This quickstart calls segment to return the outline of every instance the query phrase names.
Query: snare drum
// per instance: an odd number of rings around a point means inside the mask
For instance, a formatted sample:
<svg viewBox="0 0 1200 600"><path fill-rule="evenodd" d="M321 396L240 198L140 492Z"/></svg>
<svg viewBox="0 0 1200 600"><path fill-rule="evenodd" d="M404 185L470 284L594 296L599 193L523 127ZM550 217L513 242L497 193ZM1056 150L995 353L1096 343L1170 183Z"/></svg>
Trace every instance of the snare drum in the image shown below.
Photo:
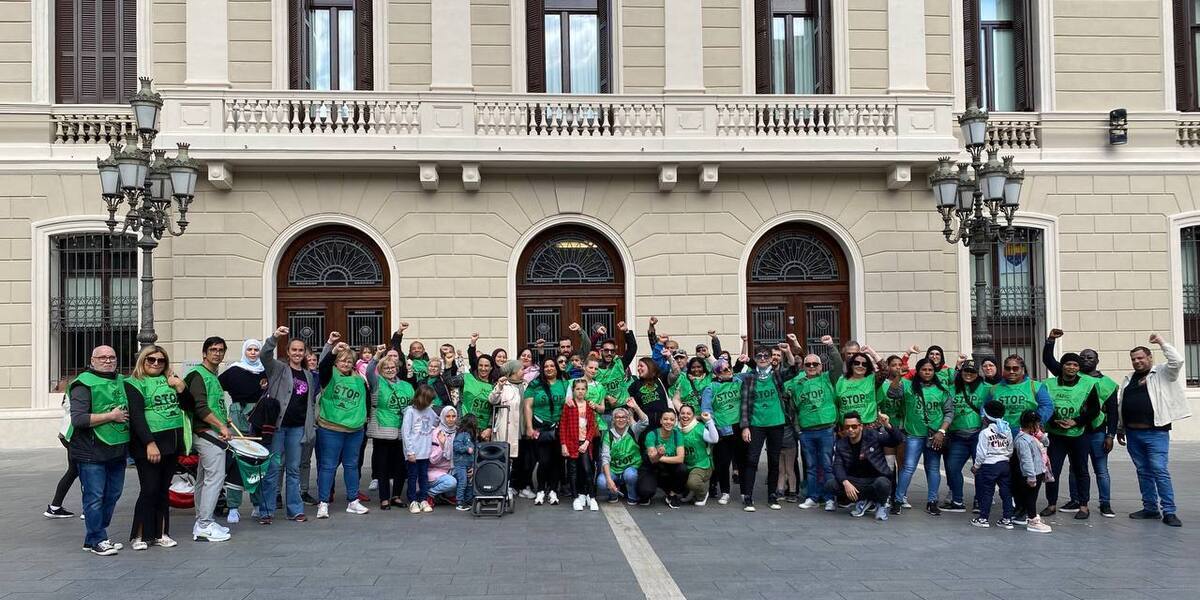
<svg viewBox="0 0 1200 600"><path fill-rule="evenodd" d="M228 452L226 463L226 488L253 493L257 490L259 484L266 474L270 459L270 451L264 446L256 442L249 440L235 438L228 441L227 446Z"/></svg>

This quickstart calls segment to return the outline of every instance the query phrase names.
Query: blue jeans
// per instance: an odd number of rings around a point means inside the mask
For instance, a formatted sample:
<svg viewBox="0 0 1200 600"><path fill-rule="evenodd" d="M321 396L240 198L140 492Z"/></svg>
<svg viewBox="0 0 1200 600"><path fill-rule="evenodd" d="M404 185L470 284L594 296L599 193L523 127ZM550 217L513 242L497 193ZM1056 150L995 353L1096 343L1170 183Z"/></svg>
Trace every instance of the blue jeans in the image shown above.
<svg viewBox="0 0 1200 600"><path fill-rule="evenodd" d="M82 502L85 524L85 546L91 546L108 539L107 528L111 522L115 507L122 494L126 467L126 458L122 457L105 462L98 463L81 461L77 464L82 494Z"/></svg>
<svg viewBox="0 0 1200 600"><path fill-rule="evenodd" d="M628 467L623 472L613 474L614 482L619 490L623 489L628 501L633 502L638 502L637 490L638 474L638 467ZM608 487L607 479L602 470L596 478L597 489L605 491L607 499L611 499L612 495L611 491Z"/></svg>
<svg viewBox="0 0 1200 600"><path fill-rule="evenodd" d="M1168 452L1170 432L1166 431L1143 429L1126 429L1126 435L1128 452L1136 470L1144 509L1148 511L1159 512L1166 514L1176 514L1172 482L1168 469Z"/></svg>
<svg viewBox="0 0 1200 600"><path fill-rule="evenodd" d="M1015 508L1012 501L1011 488L1011 472L1009 460L996 463L981 465L975 477L976 499L980 508L979 518L986 520L990 517L990 512L993 500L993 493L998 489L1001 500L1002 514L1003 518L1013 518ZM1025 481L1018 481L1018 485L1025 485Z"/></svg>
<svg viewBox="0 0 1200 600"><path fill-rule="evenodd" d="M302 441L304 434L304 426L284 427L277 430L273 438L270 450L272 455L266 477L262 483L258 508L260 516L273 516L276 506L275 499L279 484L280 461L282 460L285 480L284 489L286 516L291 518L304 512L303 504L301 500L299 484L299 469Z"/></svg>
<svg viewBox="0 0 1200 600"><path fill-rule="evenodd" d="M457 481L453 475L449 474L444 474L429 483L429 488L428 493L429 497L433 497L456 490L457 486Z"/></svg>
<svg viewBox="0 0 1200 600"><path fill-rule="evenodd" d="M906 499L909 485L916 470L918 461L924 456L924 466L928 487L927 502L936 502L941 478L939 469L940 459L938 452L933 450L927 443L927 437L908 436L905 441L905 449L906 453L903 467L898 477L895 499L902 501Z"/></svg>
<svg viewBox="0 0 1200 600"><path fill-rule="evenodd" d="M341 464L348 499L353 502L359 491L359 452L365 431L341 432L317 427L316 432L317 441L316 449L318 465L318 479L319 501L327 503L331 501L334 480L339 463Z"/></svg>
<svg viewBox="0 0 1200 600"><path fill-rule="evenodd" d="M428 471L429 463L429 459L417 459L413 462L406 462L407 486L407 499L411 502L423 502L428 498L429 490Z"/></svg>
<svg viewBox="0 0 1200 600"><path fill-rule="evenodd" d="M967 436L954 433L949 433L946 437L947 451L944 457L947 482L951 493L952 502L963 505L964 499L964 478L963 469L968 459L972 458L979 435L978 430Z"/></svg>
<svg viewBox="0 0 1200 600"><path fill-rule="evenodd" d="M822 429L800 431L799 439L804 463L807 467L805 487L807 497L819 502L833 499L833 494L827 490L826 481L833 477L832 466L832 456L835 438L833 427Z"/></svg>
<svg viewBox="0 0 1200 600"><path fill-rule="evenodd" d="M1102 430L1085 435L1098 490L1100 504L1111 503L1111 478L1108 466L1108 456L1103 449L1106 432ZM1069 478L1070 498L1075 499L1082 497L1078 484L1077 477L1072 473Z"/></svg>
<svg viewBox="0 0 1200 600"><path fill-rule="evenodd" d="M456 482L456 495L458 506L469 506L473 501L473 489L467 473L468 466L464 465L461 466L455 466L453 472L453 476Z"/></svg>

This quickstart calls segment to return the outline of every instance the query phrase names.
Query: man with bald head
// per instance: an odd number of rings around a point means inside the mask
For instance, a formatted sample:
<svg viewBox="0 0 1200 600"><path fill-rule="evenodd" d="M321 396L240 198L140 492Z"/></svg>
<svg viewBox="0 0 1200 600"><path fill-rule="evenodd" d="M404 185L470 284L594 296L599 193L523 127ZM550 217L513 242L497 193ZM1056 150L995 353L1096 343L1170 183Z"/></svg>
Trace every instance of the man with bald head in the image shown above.
<svg viewBox="0 0 1200 600"><path fill-rule="evenodd" d="M128 424L128 405L122 379L116 372L117 354L111 346L98 346L92 352L89 367L68 385L71 424L65 435L71 460L77 463L81 484L85 531L84 550L100 556L116 555L123 545L109 540L107 529L123 489L126 464L126 449L130 436Z"/></svg>
<svg viewBox="0 0 1200 600"><path fill-rule="evenodd" d="M785 393L790 399L789 405L794 415L794 422L799 438L806 475L805 488L808 496L798 507L805 509L824 503L826 511L836 510L833 493L825 484L833 477L832 462L834 443L834 427L837 415L835 386L842 373L843 363L831 337L826 335L821 341L829 348L830 366L826 371L821 357L812 353L807 354L802 361L803 371L785 385Z"/></svg>

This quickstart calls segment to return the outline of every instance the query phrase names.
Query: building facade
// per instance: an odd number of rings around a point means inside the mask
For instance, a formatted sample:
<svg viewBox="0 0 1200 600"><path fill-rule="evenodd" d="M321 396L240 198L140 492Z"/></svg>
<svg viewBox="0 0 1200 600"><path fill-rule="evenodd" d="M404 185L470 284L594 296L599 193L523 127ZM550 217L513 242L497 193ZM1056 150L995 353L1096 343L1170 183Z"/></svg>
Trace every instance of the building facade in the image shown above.
<svg viewBox="0 0 1200 600"><path fill-rule="evenodd" d="M642 336L648 316L688 347L716 330L734 351L741 335L766 343L787 334L863 341L882 353L939 343L952 355L970 346L973 268L965 248L947 244L926 178L940 156L965 157L954 119L974 97L991 113L990 140L1027 173L1014 239L996 246L987 273L990 315L1000 351L1025 355L1036 367L1047 330L1062 327L1064 349L1097 348L1103 369L1118 378L1128 371L1128 350L1157 331L1185 350L1200 411L1200 135L1196 58L1200 21L1191 2L983 0L17 0L0 13L0 447L53 446L64 382L85 365L92 344L114 342L126 364L136 350L139 257L131 237L108 236L95 164L131 125L127 102L141 76L150 76L165 99L157 147L187 142L204 167L185 236L166 238L154 256L156 327L174 362L197 361L204 337L260 338L282 323L315 346L333 329L357 343L379 343L402 320L412 323L407 338L461 345L476 331L482 348L515 348L563 334L573 321L590 328L626 320ZM1127 144L1110 144L1112 109L1125 109ZM1177 437L1200 439L1200 425L1177 426Z"/></svg>

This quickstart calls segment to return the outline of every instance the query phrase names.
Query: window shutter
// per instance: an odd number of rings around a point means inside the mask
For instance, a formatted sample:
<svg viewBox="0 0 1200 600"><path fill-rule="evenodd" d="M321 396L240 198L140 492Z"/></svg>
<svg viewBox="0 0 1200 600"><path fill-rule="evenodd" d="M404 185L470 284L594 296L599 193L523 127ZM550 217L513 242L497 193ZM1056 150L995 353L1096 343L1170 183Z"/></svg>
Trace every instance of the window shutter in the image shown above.
<svg viewBox="0 0 1200 600"><path fill-rule="evenodd" d="M600 93L611 93L611 58L612 48L611 39L612 35L610 26L611 18L611 0L597 0L598 20L598 37L599 53L598 58L600 70Z"/></svg>
<svg viewBox="0 0 1200 600"><path fill-rule="evenodd" d="M526 5L527 91L531 93L544 93L546 88L545 71L545 57L544 8L544 0L527 0Z"/></svg>
<svg viewBox="0 0 1200 600"><path fill-rule="evenodd" d="M1189 8L1189 0L1173 0L1175 73L1175 79L1177 103L1177 110L1184 112L1195 111L1200 108L1197 96L1197 83L1194 76L1194 56L1191 51L1190 45Z"/></svg>
<svg viewBox="0 0 1200 600"><path fill-rule="evenodd" d="M817 12L817 44L815 51L818 63L817 68L818 79L816 88L816 92L820 94L834 94L833 83L833 73L834 63L832 42L833 32L833 17L830 0L819 0Z"/></svg>
<svg viewBox="0 0 1200 600"><path fill-rule="evenodd" d="M771 21L770 6L770 0L754 0L755 70L756 93L763 94L771 94L771 66L770 25Z"/></svg>
<svg viewBox="0 0 1200 600"><path fill-rule="evenodd" d="M55 76L56 103L78 103L78 70L79 64L77 51L79 47L79 31L75 24L79 9L79 0L55 0L55 43L56 47Z"/></svg>
<svg viewBox="0 0 1200 600"><path fill-rule="evenodd" d="M99 67L97 75L99 90L98 101L102 103L120 103L120 72L119 68L120 52L120 21L119 6L120 0L111 0L104 2L98 2L100 15L99 48Z"/></svg>
<svg viewBox="0 0 1200 600"><path fill-rule="evenodd" d="M121 13L121 45L118 63L120 70L120 102L125 103L136 93L138 85L137 58L138 49L137 40L137 0L122 0Z"/></svg>
<svg viewBox="0 0 1200 600"><path fill-rule="evenodd" d="M372 0L354 0L355 28L355 52L356 62L355 69L357 90L373 90L373 23Z"/></svg>
<svg viewBox="0 0 1200 600"><path fill-rule="evenodd" d="M966 104L969 105L973 101L982 106L981 90L979 69L980 65L980 50L979 46L980 24L978 0L963 0L964 66Z"/></svg>
<svg viewBox="0 0 1200 600"><path fill-rule="evenodd" d="M1036 42L1033 37L1032 7L1029 0L1014 0L1013 9L1014 67L1015 65L1014 81L1017 111L1036 111L1036 81L1035 76L1037 65L1035 57Z"/></svg>
<svg viewBox="0 0 1200 600"><path fill-rule="evenodd" d="M305 4L305 0L289 0L288 21L288 41L289 89L307 89L311 88L308 66L308 15Z"/></svg>

